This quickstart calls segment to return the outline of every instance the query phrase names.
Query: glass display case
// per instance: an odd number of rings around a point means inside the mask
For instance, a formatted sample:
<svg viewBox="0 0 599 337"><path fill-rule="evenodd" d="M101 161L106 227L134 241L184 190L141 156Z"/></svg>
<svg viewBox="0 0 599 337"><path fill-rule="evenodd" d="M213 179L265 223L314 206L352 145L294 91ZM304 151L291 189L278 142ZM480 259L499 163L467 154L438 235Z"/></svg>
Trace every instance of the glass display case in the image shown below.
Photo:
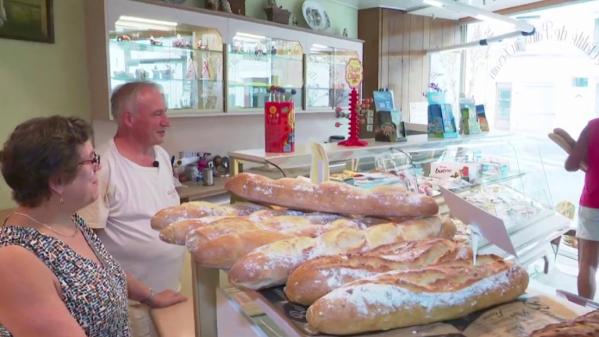
<svg viewBox="0 0 599 337"><path fill-rule="evenodd" d="M196 113L223 112L223 40L216 29L198 27L171 22L126 16L121 16L115 24L115 30L109 33L109 69L111 90L124 83L134 80L150 80L162 86L170 115L185 115L192 111Z"/></svg>
<svg viewBox="0 0 599 337"><path fill-rule="evenodd" d="M262 111L267 100L294 100L296 108L301 108L302 101L303 75L303 50L300 43L296 41L289 41L252 34L242 33L237 33L227 48L227 111ZM271 93L273 86L280 90L276 95Z"/></svg>
<svg viewBox="0 0 599 337"><path fill-rule="evenodd" d="M452 139L431 140L425 135L409 136L405 143L387 143L370 140L368 146L361 148L342 147L336 144L324 144L332 173L330 178L367 189L382 185L401 184L408 190L427 194L438 199L441 214L448 214L449 210L442 199L439 186L449 189L468 202L503 220L518 255L518 262L527 265L549 254L550 248L549 241L570 225L569 220L555 212L553 208L554 202L546 172L548 163L544 162L539 150L542 141L521 135L507 134L483 134ZM262 149L231 152L234 173L239 171L239 163L244 163L243 169L254 167L257 172L279 172L280 176L307 175L311 161L310 147L297 146L294 154L266 154ZM483 240L480 252L508 256L505 252Z"/></svg>
<svg viewBox="0 0 599 337"><path fill-rule="evenodd" d="M324 108L347 107L349 104L349 94L350 90L345 78L345 67L350 58L358 58L357 52L348 50L340 49L318 44L313 44L307 56L306 67L306 108L309 110L317 108Z"/></svg>

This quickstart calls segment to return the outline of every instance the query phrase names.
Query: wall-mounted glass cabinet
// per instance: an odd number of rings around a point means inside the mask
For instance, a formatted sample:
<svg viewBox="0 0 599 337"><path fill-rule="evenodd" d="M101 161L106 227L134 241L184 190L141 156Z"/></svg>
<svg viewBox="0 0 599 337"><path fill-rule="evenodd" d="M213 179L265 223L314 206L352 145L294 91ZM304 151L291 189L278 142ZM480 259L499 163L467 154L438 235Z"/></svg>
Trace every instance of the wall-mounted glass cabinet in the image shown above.
<svg viewBox="0 0 599 337"><path fill-rule="evenodd" d="M306 110L328 112L337 105L347 105L348 91L344 76L346 59L353 57L361 58L362 41L343 38L265 22L259 22L239 16L228 16L212 11L183 9L155 1L94 0L85 2L87 61L90 85L90 98L94 119L110 119L110 94L117 86L134 80L148 80L160 84L163 88L170 116L174 117L246 113L250 114L261 113L267 99L292 99L295 103L296 111ZM317 44L327 46L323 52L307 49ZM285 92L272 95L267 91L274 86Z"/></svg>
<svg viewBox="0 0 599 337"><path fill-rule="evenodd" d="M195 113L223 111L223 39L215 29L178 24L171 22L123 16L115 23L115 30L109 33L109 68L111 90L124 83L136 80L147 80L155 82L162 86L170 115Z"/></svg>
<svg viewBox="0 0 599 337"><path fill-rule="evenodd" d="M227 111L241 111L262 110L267 100L272 99L293 99L297 108L301 108L303 81L303 50L299 42L274 39L263 36L245 33L237 33L227 48ZM285 90L277 95L270 95L269 91L273 86Z"/></svg>
<svg viewBox="0 0 599 337"><path fill-rule="evenodd" d="M307 55L306 62L306 107L308 110L321 109L333 109L336 107L347 107L349 104L349 95L350 89L345 78L345 67L350 58L359 58L358 53L354 51L340 49L318 44L313 44Z"/></svg>

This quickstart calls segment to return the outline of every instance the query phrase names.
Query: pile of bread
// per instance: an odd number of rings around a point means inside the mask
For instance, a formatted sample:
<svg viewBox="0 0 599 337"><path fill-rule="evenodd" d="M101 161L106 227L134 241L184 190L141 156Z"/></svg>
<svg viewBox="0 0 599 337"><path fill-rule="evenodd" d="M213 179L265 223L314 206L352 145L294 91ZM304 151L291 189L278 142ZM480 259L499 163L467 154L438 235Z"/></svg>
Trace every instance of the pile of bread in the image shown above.
<svg viewBox="0 0 599 337"><path fill-rule="evenodd" d="M161 239L169 243L186 245L196 262L203 266L229 270L229 279L236 286L249 289L260 289L282 285L290 301L309 306L306 318L312 327L323 333L343 335L430 323L460 317L474 311L513 300L526 290L529 275L521 268L492 255L478 256L476 265L472 265L472 253L468 247L451 240L455 232L455 226L451 220L437 217L438 207L433 198L408 192L398 187L386 186L367 191L339 182L312 183L304 178L285 178L274 180L258 175L243 173L229 179L225 187L231 193L254 203L239 203L223 206L202 202L192 202L159 211L152 220L152 227L160 232Z"/></svg>

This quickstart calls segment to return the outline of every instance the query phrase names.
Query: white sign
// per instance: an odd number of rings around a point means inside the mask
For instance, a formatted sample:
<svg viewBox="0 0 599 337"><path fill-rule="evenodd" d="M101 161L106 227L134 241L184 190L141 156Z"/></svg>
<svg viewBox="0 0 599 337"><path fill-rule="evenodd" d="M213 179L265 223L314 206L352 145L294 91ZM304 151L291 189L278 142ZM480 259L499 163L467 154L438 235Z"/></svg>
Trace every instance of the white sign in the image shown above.
<svg viewBox="0 0 599 337"><path fill-rule="evenodd" d="M491 243L494 244L506 252L518 257L505 226L503 220L469 203L454 193L442 187L440 187L443 196L452 216L457 218L463 222L478 227L479 234ZM474 247L475 252L478 247Z"/></svg>

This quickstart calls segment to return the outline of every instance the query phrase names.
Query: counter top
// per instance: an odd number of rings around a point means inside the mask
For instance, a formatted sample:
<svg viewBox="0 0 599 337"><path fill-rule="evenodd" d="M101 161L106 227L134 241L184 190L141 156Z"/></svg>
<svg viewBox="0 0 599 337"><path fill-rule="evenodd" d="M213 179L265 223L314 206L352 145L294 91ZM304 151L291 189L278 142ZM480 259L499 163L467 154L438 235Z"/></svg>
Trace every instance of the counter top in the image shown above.
<svg viewBox="0 0 599 337"><path fill-rule="evenodd" d="M203 199L229 193L225 190L224 185L228 177L213 177L214 184L210 186L206 186L200 183L187 182L183 183L182 187L177 188L181 201L185 202L193 200Z"/></svg>

